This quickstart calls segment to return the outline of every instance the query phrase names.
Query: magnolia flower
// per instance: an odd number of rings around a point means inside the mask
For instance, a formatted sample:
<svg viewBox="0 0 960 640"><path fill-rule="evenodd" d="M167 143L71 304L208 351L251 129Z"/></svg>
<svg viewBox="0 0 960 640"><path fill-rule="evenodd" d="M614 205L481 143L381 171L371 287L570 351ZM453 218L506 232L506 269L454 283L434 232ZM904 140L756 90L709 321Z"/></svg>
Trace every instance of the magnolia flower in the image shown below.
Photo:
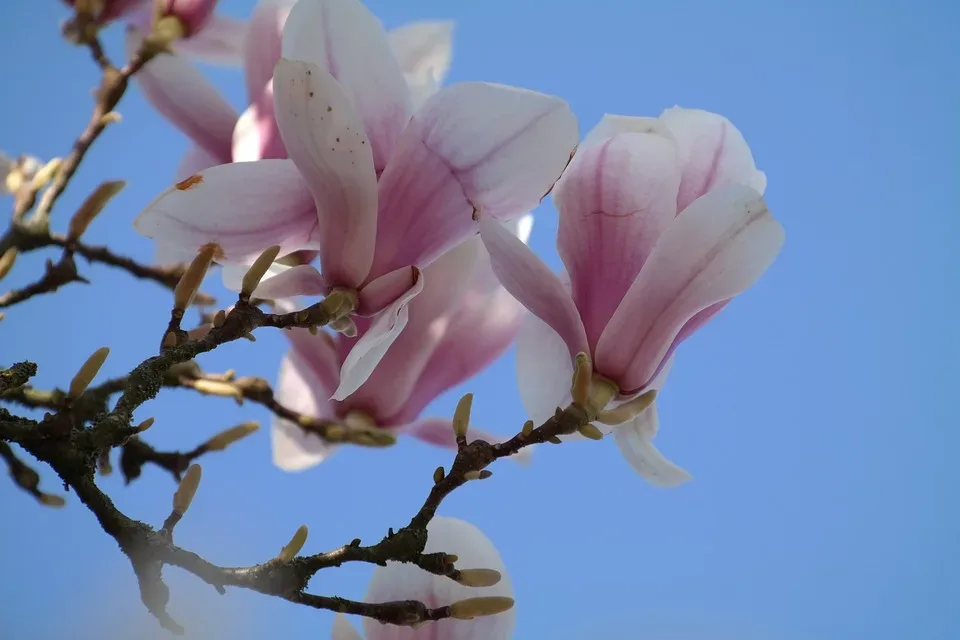
<svg viewBox="0 0 960 640"><path fill-rule="evenodd" d="M178 51L207 62L230 65L238 64L242 45L246 32L246 24L242 21L214 13L218 0L162 0L159 4L158 18L175 18L175 22L168 22L167 26L174 30L167 35L176 37L172 46ZM93 0L97 24L104 25L122 18L143 33L150 32L154 18L155 0ZM63 0L70 6L74 6L77 0Z"/></svg>
<svg viewBox="0 0 960 640"><path fill-rule="evenodd" d="M472 524L458 519L435 516L427 526L428 536L424 552L453 554L458 555L457 568L482 568L497 570L503 576L495 586L483 588L472 588L461 585L449 578L429 573L413 565L393 562L375 570L365 600L372 603L408 600L417 600L432 608L447 606L464 599L485 596L513 597L513 588L500 555L489 539ZM425 623L415 628L382 624L369 618L363 618L363 626L367 640L505 640L511 637L515 623L515 610L509 609L503 613L466 620L447 619ZM331 636L332 640L362 640L362 636L342 614L337 614Z"/></svg>
<svg viewBox="0 0 960 640"><path fill-rule="evenodd" d="M357 339L323 333L312 335L302 328L286 332L293 346L282 363L276 394L280 403L306 415L353 425L373 426L412 436L438 446L456 447L450 419L420 418L421 411L440 394L475 375L503 353L516 337L525 311L495 279L487 254L477 236L447 252L424 270L424 289L407 307L409 318L403 331L386 353L358 358ZM330 452L332 446L287 420L275 420L273 427L274 463L288 471L298 471L321 462ZM531 214L507 224L522 242L527 240L532 226ZM373 366L381 355L378 366L358 385L341 376L340 370L353 371ZM501 439L470 428L469 438L497 442ZM254 295L270 294L268 279ZM344 401L327 400L331 395ZM364 324L360 330L371 330Z"/></svg>
<svg viewBox="0 0 960 640"><path fill-rule="evenodd" d="M780 250L785 233L770 214L762 197L766 182L740 132L725 118L702 111L672 108L656 119L606 116L587 137L552 194L559 214L558 250L569 275L569 288L516 238L481 219L481 234L500 282L537 317L522 332L518 349L520 390L531 418L539 422L570 401L574 356L588 353L594 371L591 403L597 412L611 409L662 385L676 347L761 276ZM642 408L644 399L599 417L604 424L628 423L614 429L616 442L631 465L646 479L670 486L687 480L688 474L665 459L651 443L658 426L655 405L632 417L630 407Z"/></svg>
<svg viewBox="0 0 960 640"><path fill-rule="evenodd" d="M378 20L357 0L301 0L292 9L281 38L284 56L276 66L274 100L277 124L290 159L230 163L206 169L160 194L136 219L135 228L144 235L191 252L212 241L221 247L220 262L246 264L268 246L279 245L283 254L302 249L318 249L321 272L307 265L276 277L277 297L343 290L356 297L355 313L364 318L383 312L389 321L375 324L361 340L363 352L391 342L402 329L401 310L422 286L419 270L476 231L476 217L507 220L533 209L550 189L566 165L577 138L577 123L567 104L558 98L507 86L474 82L442 88L413 113L407 85Z"/></svg>

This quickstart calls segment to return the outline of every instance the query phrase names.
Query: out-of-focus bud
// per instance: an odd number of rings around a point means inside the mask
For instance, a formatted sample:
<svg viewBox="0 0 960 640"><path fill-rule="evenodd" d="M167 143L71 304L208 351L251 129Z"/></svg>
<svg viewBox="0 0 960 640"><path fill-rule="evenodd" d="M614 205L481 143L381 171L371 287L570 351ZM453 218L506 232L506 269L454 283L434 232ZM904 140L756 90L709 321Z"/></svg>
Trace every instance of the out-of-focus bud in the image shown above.
<svg viewBox="0 0 960 640"><path fill-rule="evenodd" d="M199 379L192 383L193 388L199 392L206 395L215 395L225 397L232 397L240 404L243 398L243 393L241 389L235 385L227 382L216 380Z"/></svg>
<svg viewBox="0 0 960 640"><path fill-rule="evenodd" d="M488 587L496 585L501 579L501 575L498 571L491 569L466 569L459 572L459 577L455 580L464 586L473 587Z"/></svg>
<svg viewBox="0 0 960 640"><path fill-rule="evenodd" d="M0 279L3 279L12 269L18 255L18 250L16 247L12 247L0 256Z"/></svg>
<svg viewBox="0 0 960 640"><path fill-rule="evenodd" d="M511 597L495 596L480 597L470 598L453 603L450 607L450 617L462 620L470 620L477 617L495 615L502 613L511 609L514 605L514 601Z"/></svg>
<svg viewBox="0 0 960 640"><path fill-rule="evenodd" d="M109 354L110 350L108 347L102 347L96 351L86 360L72 380L69 386L68 395L72 398L77 398L84 392L96 376Z"/></svg>
<svg viewBox="0 0 960 640"><path fill-rule="evenodd" d="M64 0L65 4L73 7L76 11L93 17L98 24L102 25L126 15L145 4L145 0Z"/></svg>
<svg viewBox="0 0 960 640"><path fill-rule="evenodd" d="M66 500L62 496L51 494L42 493L38 498L40 502L46 506L57 508L65 506Z"/></svg>
<svg viewBox="0 0 960 640"><path fill-rule="evenodd" d="M141 433L145 431L151 427L155 423L155 418L149 417L139 424L136 428L137 432Z"/></svg>
<svg viewBox="0 0 960 640"><path fill-rule="evenodd" d="M178 20L182 26L183 37L188 37L205 26L215 11L218 0L156 0L160 6L161 16Z"/></svg>
<svg viewBox="0 0 960 640"><path fill-rule="evenodd" d="M39 160L31 156L21 156L12 160L0 151L0 187L0 193L13 194L20 190L24 185L32 182L37 172L41 170L42 166Z"/></svg>
<svg viewBox="0 0 960 640"><path fill-rule="evenodd" d="M185 514L193 500L201 480L202 470L199 465L194 464L189 467L184 476L174 495L173 502L173 511L181 516Z"/></svg>
<svg viewBox="0 0 960 640"><path fill-rule="evenodd" d="M68 239L75 240L80 238L95 218L105 207L109 201L125 187L126 181L110 181L101 183L85 200L70 220L68 232Z"/></svg>
<svg viewBox="0 0 960 640"><path fill-rule="evenodd" d="M246 422L226 430L209 439L202 447L209 451L222 451L232 444L253 433L259 429L259 424L253 421Z"/></svg>

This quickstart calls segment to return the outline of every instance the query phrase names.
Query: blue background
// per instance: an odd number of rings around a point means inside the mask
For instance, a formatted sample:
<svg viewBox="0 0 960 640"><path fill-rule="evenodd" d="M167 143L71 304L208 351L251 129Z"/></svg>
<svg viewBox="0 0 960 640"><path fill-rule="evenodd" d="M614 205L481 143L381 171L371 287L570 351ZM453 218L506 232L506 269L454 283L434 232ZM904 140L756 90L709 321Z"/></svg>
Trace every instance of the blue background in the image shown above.
<svg viewBox="0 0 960 640"><path fill-rule="evenodd" d="M498 462L493 479L457 491L441 511L476 523L498 545L517 587L518 638L740 640L960 638L960 519L958 515L957 342L958 61L959 4L946 2L784 1L563 2L371 0L370 7L391 27L420 18L457 20L452 81L480 79L519 85L564 96L587 129L605 112L653 116L673 104L722 112L742 130L769 179L767 202L788 231L784 251L762 281L684 345L661 401L660 450L694 474L694 482L674 491L647 486L624 464L612 442L582 442L537 449L533 467ZM345 450L311 472L288 475L272 467L266 429L224 453L204 458L204 481L190 514L178 529L178 542L221 564L250 564L272 557L302 522L310 526L307 553L333 548L358 536L369 542L407 521L428 491L432 469L451 460L448 453L407 439L391 451ZM43 509L9 482L0 481L0 638L90 638L165 637L141 605L127 560L73 497L64 510ZM170 294L104 267L80 265L94 285L76 285L8 310L0 326L0 362L38 361L37 386L65 385L88 354L103 344L113 349L102 375L121 375L154 351L168 313ZM67 10L52 2L2 2L0 148L46 158L64 154L88 118L97 72L85 53L61 42L58 25ZM125 178L131 183L85 237L149 261L153 246L132 231L131 219L169 180L187 142L133 91L120 105L125 120L102 136L53 214L54 226L64 230L70 213L100 180ZM241 591L222 597L190 576L168 568L173 613L203 638L328 637L332 615ZM148 440L161 447L188 449L224 427L249 419L270 420L266 410L184 391L166 391L136 414L158 418ZM474 391L476 423L501 433L515 432L523 422L511 352L464 388ZM240 341L201 359L204 368L274 378L285 343L279 332L261 331L256 344ZM129 488L116 473L102 484L128 514L159 525L175 485L165 473L151 467ZM349 567L321 573L310 587L316 593L363 598L371 568ZM539 210L531 245L557 268L555 211L547 204ZM1 289L24 285L40 273L46 253L22 256ZM239 71L211 71L238 108L245 100ZM434 403L430 415L450 415L460 388ZM224 11L247 16L251 0L227 0ZM106 38L116 58L122 54L119 28ZM44 488L60 491L53 474L45 470Z"/></svg>

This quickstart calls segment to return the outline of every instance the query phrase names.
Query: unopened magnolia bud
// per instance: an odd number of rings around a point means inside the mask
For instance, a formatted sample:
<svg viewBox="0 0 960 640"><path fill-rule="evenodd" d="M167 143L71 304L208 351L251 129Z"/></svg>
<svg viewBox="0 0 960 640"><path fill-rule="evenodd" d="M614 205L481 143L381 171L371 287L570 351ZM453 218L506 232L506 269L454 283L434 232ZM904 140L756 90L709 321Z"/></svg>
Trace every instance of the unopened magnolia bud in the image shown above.
<svg viewBox="0 0 960 640"><path fill-rule="evenodd" d="M182 313L192 302L206 274L215 255L219 249L218 245L212 243L203 246L185 271L174 290L174 310Z"/></svg>
<svg viewBox="0 0 960 640"><path fill-rule="evenodd" d="M108 347L102 347L96 351L86 360L72 380L69 386L68 395L72 398L77 398L83 393L96 376L109 354L110 350Z"/></svg>
<svg viewBox="0 0 960 640"><path fill-rule="evenodd" d="M444 562L447 564L455 564L459 560L459 556L454 554L446 554L444 557Z"/></svg>
<svg viewBox="0 0 960 640"><path fill-rule="evenodd" d="M0 279L4 278L12 269L14 265L19 252L16 247L11 247L0 256Z"/></svg>
<svg viewBox="0 0 960 640"><path fill-rule="evenodd" d="M155 418L149 417L138 425L135 428L138 433L142 433L151 427L155 423Z"/></svg>
<svg viewBox="0 0 960 640"><path fill-rule="evenodd" d="M54 158L49 161L34 174L30 185L35 189L39 189L49 183L60 169L63 161L59 158Z"/></svg>
<svg viewBox="0 0 960 640"><path fill-rule="evenodd" d="M201 479L202 471L201 467L196 464L192 464L187 470L174 495L173 502L173 511L181 516L185 514L193 500L198 488Z"/></svg>
<svg viewBox="0 0 960 640"><path fill-rule="evenodd" d="M240 402L243 398L242 390L233 384L216 380L199 379L192 383L193 388L201 393L208 395L215 395L225 397L231 397Z"/></svg>
<svg viewBox="0 0 960 640"><path fill-rule="evenodd" d="M579 426L578 429L579 433L585 437L594 440L602 440L604 436L602 432L594 425L590 423Z"/></svg>
<svg viewBox="0 0 960 640"><path fill-rule="evenodd" d="M529 436L532 432L534 428L534 422L531 420L527 420L524 424L521 430L521 434L524 436Z"/></svg>
<svg viewBox="0 0 960 640"><path fill-rule="evenodd" d="M509 610L514 606L514 601L511 597L497 596L480 597L470 598L456 602L449 606L450 617L461 620L470 620L477 617L487 616L499 614Z"/></svg>
<svg viewBox="0 0 960 640"><path fill-rule="evenodd" d="M213 318L212 325L216 328L220 328L225 323L226 315L225 310L221 309L216 312Z"/></svg>
<svg viewBox="0 0 960 640"><path fill-rule="evenodd" d="M657 394L657 390L650 390L631 400L611 410L598 412L597 421L607 425L616 426L630 421L651 406L656 398Z"/></svg>
<svg viewBox="0 0 960 640"><path fill-rule="evenodd" d="M57 508L65 506L66 500L62 496L43 493L38 498L40 502L46 506Z"/></svg>
<svg viewBox="0 0 960 640"><path fill-rule="evenodd" d="M546 440L554 444L562 444L563 441L557 436L551 436Z"/></svg>
<svg viewBox="0 0 960 640"><path fill-rule="evenodd" d="M571 390L573 401L581 406L586 405L590 393L592 373L592 366L589 358L586 353L581 352L576 355L575 368Z"/></svg>
<svg viewBox="0 0 960 640"><path fill-rule="evenodd" d="M455 410L452 422L453 431L458 440L465 438L468 430L472 406L473 394L467 392L459 401Z"/></svg>
<svg viewBox="0 0 960 640"><path fill-rule="evenodd" d="M209 451L221 451L225 449L230 445L250 435L259 429L259 424L253 421L246 422L226 430L218 434L211 438L202 446Z"/></svg>
<svg viewBox="0 0 960 640"><path fill-rule="evenodd" d="M281 563L286 563L293 559L300 551L306 542L308 534L308 527L302 524L295 533L288 544L283 547L280 553L277 557L277 561Z"/></svg>
<svg viewBox="0 0 960 640"><path fill-rule="evenodd" d="M251 333L244 333L243 338L251 342L256 342L256 337Z"/></svg>
<svg viewBox="0 0 960 640"><path fill-rule="evenodd" d="M445 476L445 472L444 467L440 466L435 469L433 475L433 479L435 484L441 482Z"/></svg>
<svg viewBox="0 0 960 640"><path fill-rule="evenodd" d="M464 586L473 587L488 587L496 585L501 579L501 575L498 571L490 569L466 569L460 571L456 581Z"/></svg>
<svg viewBox="0 0 960 640"><path fill-rule="evenodd" d="M241 295L250 297L259 285L262 279L278 256L280 251L280 245L274 245L263 251L246 272L242 280Z"/></svg>
<svg viewBox="0 0 960 640"><path fill-rule="evenodd" d="M100 184L84 201L70 220L68 231L68 239L75 240L81 237L86 231L90 224L102 211L111 199L121 191L126 185L126 181L108 181Z"/></svg>

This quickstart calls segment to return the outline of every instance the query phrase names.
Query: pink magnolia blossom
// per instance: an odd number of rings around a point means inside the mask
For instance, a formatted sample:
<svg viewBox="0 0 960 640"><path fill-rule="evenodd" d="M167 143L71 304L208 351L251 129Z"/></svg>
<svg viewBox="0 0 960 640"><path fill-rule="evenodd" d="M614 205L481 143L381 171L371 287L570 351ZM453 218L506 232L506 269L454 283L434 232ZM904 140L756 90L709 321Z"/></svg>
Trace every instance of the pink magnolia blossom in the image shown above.
<svg viewBox="0 0 960 640"><path fill-rule="evenodd" d="M421 418L422 410L440 394L475 375L503 353L515 339L525 310L498 282L491 269L489 258L479 238L474 237L444 254L424 269L424 288L401 312L399 321L406 326L393 344L380 344L369 353L358 349L360 339L325 333L311 334L302 328L286 332L293 346L283 362L277 386L277 401L304 414L349 424L355 422L408 434L438 446L455 447L450 419ZM331 446L287 420L276 420L273 427L274 460L279 467L292 471L301 470L321 462L330 452ZM533 217L528 215L506 224L523 242L529 235ZM388 321L383 318L359 323L361 332L374 330L372 324ZM478 437L496 442L498 438L470 429L470 440ZM351 380L341 376L341 371L362 372ZM262 285L269 294L270 280Z"/></svg>
<svg viewBox="0 0 960 640"><path fill-rule="evenodd" d="M495 569L503 577L495 586L483 588L465 587L448 578L426 572L414 565L392 562L376 569L365 598L366 602L377 603L405 600L417 600L432 608L447 606L464 599L483 596L513 597L513 588L500 555L490 540L475 526L459 519L437 516L427 525L428 536L425 548L426 553L451 553L458 556L457 567L462 569L475 568ZM383 624L368 618L362 619L366 640L506 640L512 637L515 621L515 610L511 609L500 614L465 620L448 619L425 623L415 628ZM364 640L361 635L342 613L335 618L331 640Z"/></svg>
<svg viewBox="0 0 960 640"><path fill-rule="evenodd" d="M725 118L703 111L672 108L656 119L608 116L589 134L554 190L553 199L559 213L558 249L569 276L568 286L526 247L494 224L481 220L481 234L500 282L535 315L522 332L518 348L520 389L531 418L540 422L569 401L573 360L578 352L589 354L595 373L617 385L609 409L663 384L676 347L743 291L750 287L776 258L785 234L770 214L762 197L766 182L740 132ZM689 475L665 459L650 443L658 427L655 404L614 431L617 444L631 465L644 477L658 484L671 485L685 481Z"/></svg>
<svg viewBox="0 0 960 640"><path fill-rule="evenodd" d="M413 113L409 89L379 21L357 0L301 0L292 9L283 29L282 46L285 57L277 64L274 79L274 115L289 158L232 163L211 167L163 192L136 218L135 228L143 235L190 252L211 241L223 248L223 262L246 264L268 246L279 245L283 254L303 249L318 250L321 272L308 265L284 272L272 280L276 297L327 292L336 288L357 293L359 317L383 313L390 321L376 324L361 339L363 352L390 343L403 328L396 315L423 285L419 270L476 231L476 215L507 220L533 209L550 189L566 165L577 138L577 123L567 104L558 98L507 86L477 82L457 84L440 90Z"/></svg>

